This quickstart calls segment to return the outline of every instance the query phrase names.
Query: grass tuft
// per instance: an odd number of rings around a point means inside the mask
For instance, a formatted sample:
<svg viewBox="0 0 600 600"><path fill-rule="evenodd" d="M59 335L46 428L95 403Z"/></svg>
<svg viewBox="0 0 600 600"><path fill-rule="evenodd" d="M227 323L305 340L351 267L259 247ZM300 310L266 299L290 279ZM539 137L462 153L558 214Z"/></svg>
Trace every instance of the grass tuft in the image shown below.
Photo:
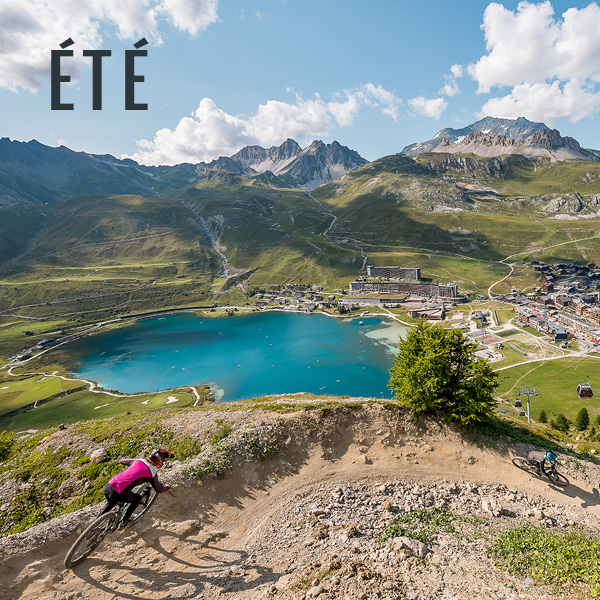
<svg viewBox="0 0 600 600"><path fill-rule="evenodd" d="M540 583L554 586L564 591L578 584L589 585L592 597L600 597L600 541L591 537L581 530L564 533L556 533L533 526L519 526L503 532L487 552L513 575L529 576Z"/></svg>

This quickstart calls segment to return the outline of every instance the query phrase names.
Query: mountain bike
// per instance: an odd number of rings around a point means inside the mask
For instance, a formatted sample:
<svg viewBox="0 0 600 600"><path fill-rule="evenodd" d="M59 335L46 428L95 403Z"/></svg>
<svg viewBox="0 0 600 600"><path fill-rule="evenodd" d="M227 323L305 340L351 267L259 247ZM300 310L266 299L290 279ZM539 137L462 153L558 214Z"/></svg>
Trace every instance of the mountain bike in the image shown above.
<svg viewBox="0 0 600 600"><path fill-rule="evenodd" d="M548 465L540 472L537 463L529 461L527 458L519 457L514 457L511 462L519 468L535 476L541 476L542 474L549 479L551 483L563 487L569 486L569 480L563 475L556 470L555 464Z"/></svg>
<svg viewBox="0 0 600 600"><path fill-rule="evenodd" d="M65 568L72 568L84 561L100 544L105 537L118 529L124 519L129 503L118 502L112 510L99 516L87 526L69 550L64 561ZM141 495L142 499L129 520L130 524L139 521L156 499L157 493L150 483L143 483L134 492Z"/></svg>

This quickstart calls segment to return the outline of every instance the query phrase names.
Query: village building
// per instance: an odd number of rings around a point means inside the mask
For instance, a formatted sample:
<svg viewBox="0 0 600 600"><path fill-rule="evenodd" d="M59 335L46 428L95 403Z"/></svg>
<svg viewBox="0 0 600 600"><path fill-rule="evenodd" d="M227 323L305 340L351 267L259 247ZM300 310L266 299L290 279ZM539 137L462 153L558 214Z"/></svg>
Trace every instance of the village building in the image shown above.
<svg viewBox="0 0 600 600"><path fill-rule="evenodd" d="M420 268L410 268L395 266L377 266L367 265L366 269L367 271L367 277L390 279L409 280L420 281Z"/></svg>

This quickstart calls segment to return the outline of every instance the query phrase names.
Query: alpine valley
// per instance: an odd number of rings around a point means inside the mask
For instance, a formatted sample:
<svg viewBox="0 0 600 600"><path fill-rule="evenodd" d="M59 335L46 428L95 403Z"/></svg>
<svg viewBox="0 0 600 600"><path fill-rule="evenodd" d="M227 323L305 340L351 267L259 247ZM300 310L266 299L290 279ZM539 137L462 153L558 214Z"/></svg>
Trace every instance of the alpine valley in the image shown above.
<svg viewBox="0 0 600 600"><path fill-rule="evenodd" d="M280 283L314 283L342 289L369 264L397 264L420 267L424 278L457 283L462 293L482 292L496 281L495 293L532 287L538 279L527 263L535 258L552 263L561 260L600 261L600 159L597 153L541 123L488 117L462 129L443 129L430 140L407 146L403 152L368 163L356 152L336 142L315 141L303 149L291 138L276 148L248 147L208 163L152 167L112 157L45 146L34 140L26 143L0 139L0 310L6 323L16 314L27 317L88 322L151 309L202 304L243 304L251 288Z"/></svg>

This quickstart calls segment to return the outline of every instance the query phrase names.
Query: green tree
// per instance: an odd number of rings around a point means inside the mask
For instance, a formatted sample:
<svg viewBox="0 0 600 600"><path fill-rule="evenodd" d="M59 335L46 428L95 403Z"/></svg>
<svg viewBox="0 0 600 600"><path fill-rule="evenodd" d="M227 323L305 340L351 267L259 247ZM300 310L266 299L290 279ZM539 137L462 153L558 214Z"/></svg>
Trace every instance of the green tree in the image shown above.
<svg viewBox="0 0 600 600"><path fill-rule="evenodd" d="M547 423L548 421L548 419L546 411L543 409L542 409L539 414L539 415L538 421L541 423Z"/></svg>
<svg viewBox="0 0 600 600"><path fill-rule="evenodd" d="M595 419L595 425L598 427L600 427L600 414L598 414Z"/></svg>
<svg viewBox="0 0 600 600"><path fill-rule="evenodd" d="M587 410L584 406L578 413L575 420L575 427L580 431L586 430L590 423L590 418Z"/></svg>
<svg viewBox="0 0 600 600"><path fill-rule="evenodd" d="M475 356L476 345L457 330L449 330L437 325L432 326L422 322L410 330L406 338L400 340L398 353L390 372L389 388L394 391L397 400L414 414L426 413L440 416L447 420L456 421L466 425L472 425L490 418L495 407L493 392L496 385L497 376L486 361Z"/></svg>
<svg viewBox="0 0 600 600"><path fill-rule="evenodd" d="M569 429L570 424L569 420L565 417L562 413L551 419L550 424L553 428L566 433Z"/></svg>

